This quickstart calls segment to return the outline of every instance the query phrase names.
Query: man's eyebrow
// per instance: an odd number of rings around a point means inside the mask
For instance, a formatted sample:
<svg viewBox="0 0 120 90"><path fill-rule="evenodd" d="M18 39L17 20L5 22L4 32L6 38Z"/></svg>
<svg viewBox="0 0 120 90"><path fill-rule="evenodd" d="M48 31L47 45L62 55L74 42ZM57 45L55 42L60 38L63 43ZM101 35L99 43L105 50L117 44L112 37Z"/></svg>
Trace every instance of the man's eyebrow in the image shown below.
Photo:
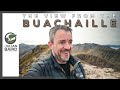
<svg viewBox="0 0 120 90"><path fill-rule="evenodd" d="M71 38L69 41L73 41Z"/></svg>
<svg viewBox="0 0 120 90"><path fill-rule="evenodd" d="M58 40L61 41L67 41L65 40Z"/></svg>
<svg viewBox="0 0 120 90"><path fill-rule="evenodd" d="M58 40L61 41L67 41L65 40ZM71 38L69 41L73 41Z"/></svg>

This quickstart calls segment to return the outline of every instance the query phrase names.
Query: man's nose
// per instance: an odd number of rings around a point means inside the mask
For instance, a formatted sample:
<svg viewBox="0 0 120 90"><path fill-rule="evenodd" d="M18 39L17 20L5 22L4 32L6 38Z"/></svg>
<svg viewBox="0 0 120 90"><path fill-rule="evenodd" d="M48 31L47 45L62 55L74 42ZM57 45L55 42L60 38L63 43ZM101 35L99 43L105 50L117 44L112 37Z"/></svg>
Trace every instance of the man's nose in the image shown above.
<svg viewBox="0 0 120 90"><path fill-rule="evenodd" d="M71 50L71 45L68 43L67 42L64 46L64 48L69 50L70 48Z"/></svg>

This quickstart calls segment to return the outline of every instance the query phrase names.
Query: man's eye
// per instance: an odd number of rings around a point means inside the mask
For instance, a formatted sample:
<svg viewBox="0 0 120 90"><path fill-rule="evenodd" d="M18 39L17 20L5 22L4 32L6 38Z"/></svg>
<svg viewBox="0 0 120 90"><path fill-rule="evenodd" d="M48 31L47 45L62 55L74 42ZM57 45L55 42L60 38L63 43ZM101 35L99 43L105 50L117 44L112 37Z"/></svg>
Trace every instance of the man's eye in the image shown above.
<svg viewBox="0 0 120 90"><path fill-rule="evenodd" d="M72 41L70 41L69 44L72 44Z"/></svg>
<svg viewBox="0 0 120 90"><path fill-rule="evenodd" d="M64 44L66 42L62 41L61 40L60 44Z"/></svg>
<svg viewBox="0 0 120 90"><path fill-rule="evenodd" d="M72 41L69 41L69 44L72 44Z"/></svg>

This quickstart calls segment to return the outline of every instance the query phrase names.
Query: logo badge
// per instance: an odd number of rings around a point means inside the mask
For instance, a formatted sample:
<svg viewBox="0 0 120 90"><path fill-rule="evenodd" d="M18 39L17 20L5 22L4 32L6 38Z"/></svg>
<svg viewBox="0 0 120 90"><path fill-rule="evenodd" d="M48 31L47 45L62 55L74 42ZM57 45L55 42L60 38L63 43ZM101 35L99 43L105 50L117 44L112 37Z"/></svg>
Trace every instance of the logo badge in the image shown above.
<svg viewBox="0 0 120 90"><path fill-rule="evenodd" d="M6 43L11 44L15 43L16 39L16 35L14 33L10 32L5 35L5 39Z"/></svg>

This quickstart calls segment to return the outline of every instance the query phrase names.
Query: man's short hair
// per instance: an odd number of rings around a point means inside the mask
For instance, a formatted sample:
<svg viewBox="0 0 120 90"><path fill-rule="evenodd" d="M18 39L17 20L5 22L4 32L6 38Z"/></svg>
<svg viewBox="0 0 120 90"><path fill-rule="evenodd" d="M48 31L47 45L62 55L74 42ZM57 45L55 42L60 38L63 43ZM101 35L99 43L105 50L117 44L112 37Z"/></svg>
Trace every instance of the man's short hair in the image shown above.
<svg viewBox="0 0 120 90"><path fill-rule="evenodd" d="M49 32L49 38L52 43L54 42L54 37L57 31L61 29L62 30L66 31L66 32L70 31L72 35L72 29L69 27L65 25L57 25L53 27L52 27Z"/></svg>

